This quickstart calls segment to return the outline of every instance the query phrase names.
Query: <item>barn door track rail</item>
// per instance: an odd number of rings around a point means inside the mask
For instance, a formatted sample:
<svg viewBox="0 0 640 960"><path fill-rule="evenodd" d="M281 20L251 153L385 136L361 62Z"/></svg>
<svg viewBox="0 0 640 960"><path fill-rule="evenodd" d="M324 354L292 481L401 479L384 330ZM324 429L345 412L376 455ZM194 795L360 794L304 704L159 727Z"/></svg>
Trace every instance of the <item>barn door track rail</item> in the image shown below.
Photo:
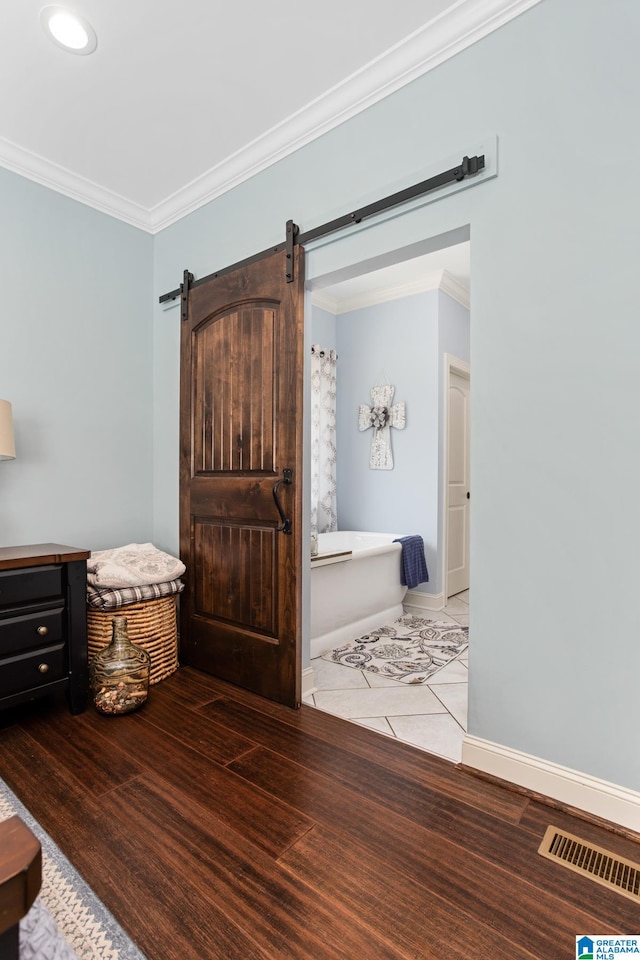
<svg viewBox="0 0 640 960"><path fill-rule="evenodd" d="M448 170L305 232L301 232L293 220L287 221L285 238L284 242L197 280L185 269L183 276L183 282L178 288L159 297L160 304L181 297L181 320L187 320L187 306L189 289L262 259L266 255L286 250L286 282L292 282L294 278L294 264L293 251L295 246L305 244L355 224L457 181L461 181L476 174L485 167L485 156L481 155L472 157L464 156L460 164Z"/></svg>

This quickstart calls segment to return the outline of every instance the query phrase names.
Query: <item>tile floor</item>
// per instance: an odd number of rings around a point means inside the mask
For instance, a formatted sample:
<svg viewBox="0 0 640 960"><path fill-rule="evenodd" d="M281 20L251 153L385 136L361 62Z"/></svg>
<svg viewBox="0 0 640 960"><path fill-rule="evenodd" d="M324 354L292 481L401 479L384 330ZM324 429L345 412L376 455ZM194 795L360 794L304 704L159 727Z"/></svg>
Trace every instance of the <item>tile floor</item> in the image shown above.
<svg viewBox="0 0 640 960"><path fill-rule="evenodd" d="M461 655L437 672L425 684L411 685L316 658L311 661L314 672L315 693L305 698L305 702L327 712L359 723L385 734L456 762L461 760L462 743L467 721L468 648ZM414 608L407 611L427 618L454 622L467 627L469 623L469 590L450 598L446 607L438 612L419 612Z"/></svg>

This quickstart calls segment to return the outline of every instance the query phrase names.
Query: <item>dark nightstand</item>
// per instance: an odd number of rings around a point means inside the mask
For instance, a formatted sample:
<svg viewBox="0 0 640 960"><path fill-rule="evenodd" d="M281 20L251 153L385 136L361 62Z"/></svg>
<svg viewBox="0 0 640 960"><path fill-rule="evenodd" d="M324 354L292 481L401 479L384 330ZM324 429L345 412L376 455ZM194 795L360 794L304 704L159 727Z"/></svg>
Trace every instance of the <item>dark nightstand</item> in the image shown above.
<svg viewBox="0 0 640 960"><path fill-rule="evenodd" d="M91 551L50 543L36 545L0 548L0 708L31 700L62 688L66 689L71 712L75 714L82 712L86 705L88 686L86 610L86 561Z"/></svg>

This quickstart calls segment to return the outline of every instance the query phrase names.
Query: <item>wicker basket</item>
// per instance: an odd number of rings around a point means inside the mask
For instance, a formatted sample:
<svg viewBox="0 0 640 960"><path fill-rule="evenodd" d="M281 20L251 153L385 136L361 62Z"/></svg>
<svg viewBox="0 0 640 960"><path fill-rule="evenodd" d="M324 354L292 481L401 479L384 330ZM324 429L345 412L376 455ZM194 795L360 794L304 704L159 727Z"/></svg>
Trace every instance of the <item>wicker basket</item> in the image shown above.
<svg viewBox="0 0 640 960"><path fill-rule="evenodd" d="M117 616L126 616L129 639L149 653L151 660L149 683L154 684L170 675L178 668L178 656L176 602L175 595L126 605L113 610L105 611L91 607L87 607L87 624L89 661L103 648L112 641L112 619Z"/></svg>

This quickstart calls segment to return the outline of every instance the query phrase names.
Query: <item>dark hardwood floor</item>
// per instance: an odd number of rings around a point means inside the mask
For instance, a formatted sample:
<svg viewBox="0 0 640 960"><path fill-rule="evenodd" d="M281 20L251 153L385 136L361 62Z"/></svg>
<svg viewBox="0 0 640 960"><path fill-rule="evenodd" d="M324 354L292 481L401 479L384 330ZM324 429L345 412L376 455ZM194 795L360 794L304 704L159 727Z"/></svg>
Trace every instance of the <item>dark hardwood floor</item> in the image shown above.
<svg viewBox="0 0 640 960"><path fill-rule="evenodd" d="M154 687L143 710L123 717L103 717L91 708L74 718L61 703L40 702L0 715L0 774L76 867L150 960L418 960L502 960L552 960L575 957L575 934L639 934L640 912L633 902L538 856L537 847L550 822L631 859L640 860L639 843L495 783L486 782L441 759L306 706L297 712L263 700L190 669L183 669Z"/></svg>

